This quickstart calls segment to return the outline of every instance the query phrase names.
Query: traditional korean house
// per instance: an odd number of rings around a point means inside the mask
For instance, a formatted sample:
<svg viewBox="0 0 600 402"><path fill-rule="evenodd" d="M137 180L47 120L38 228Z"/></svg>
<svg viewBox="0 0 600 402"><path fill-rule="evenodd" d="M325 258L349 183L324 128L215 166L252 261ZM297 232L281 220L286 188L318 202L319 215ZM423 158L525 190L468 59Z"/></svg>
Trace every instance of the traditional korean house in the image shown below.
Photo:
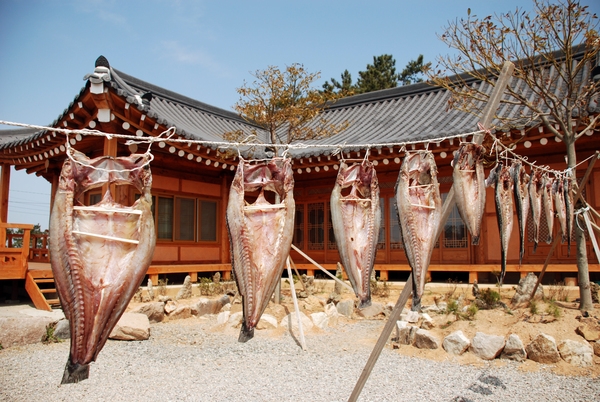
<svg viewBox="0 0 600 402"><path fill-rule="evenodd" d="M67 150L71 147L91 157L104 155L119 156L147 152L148 143L134 143L117 135L122 134L140 138L159 138L151 144L153 184L153 208L157 238L155 253L148 274L156 283L159 275L190 274L195 282L198 276L219 271L226 278L230 276L230 255L225 216L229 189L238 160L235 152L226 154L219 146L225 132L239 130L248 134L261 130L232 112L217 108L148 83L111 67L105 57L100 57L81 91L50 127L70 130L91 129L116 135L91 135L25 128L0 130L0 163L2 167L2 188L0 196L0 216L3 228L20 226L6 223L10 165L50 181L54 195ZM340 160L369 158L376 166L381 192L382 221L375 267L378 277L385 280L406 280L410 271L404 251L393 200L394 187L405 152L426 148L433 152L438 167L441 194L447 194L452 184L451 160L461 140L470 140L477 129L478 118L455 110L446 111L449 94L441 88L421 83L343 98L325 110L325 117L333 122L348 121L348 128L336 136L308 143L312 147L290 149L295 177L296 218L293 244L327 269L334 271L339 258L331 223L329 201ZM432 281L495 282L500 268L500 246L492 188L488 190L480 246L471 245L470 236L456 209L451 214L438 241L429 270ZM518 155L559 170L565 169L565 146L538 124L494 134ZM24 279L30 295L43 306L39 290L43 281L51 281L52 275L43 251L30 252L42 262L27 264L23 257L12 258L5 239L1 239L3 262L0 268L0 279ZM519 234L515 223L511 239L505 283L514 283L529 272L540 272L551 246L542 241L534 254L530 218L523 263L519 264ZM569 254L565 243L553 252L545 278L545 282L566 281L573 284L576 277L575 245ZM582 185L586 201L595 208L600 208L600 164ZM578 160L585 160L596 152L600 126L577 140ZM302 255L294 251L291 255L298 269L311 275L321 272ZM595 281L600 280L600 265L588 239L589 276ZM117 201L130 205L136 200L136 189L118 187L114 190ZM85 194L85 203L91 205L101 200L102 188ZM580 181L590 160L576 170ZM486 173L495 162L496 154L490 153ZM511 106L503 106L499 113L515 113ZM490 149L494 142L488 137L484 144Z"/></svg>

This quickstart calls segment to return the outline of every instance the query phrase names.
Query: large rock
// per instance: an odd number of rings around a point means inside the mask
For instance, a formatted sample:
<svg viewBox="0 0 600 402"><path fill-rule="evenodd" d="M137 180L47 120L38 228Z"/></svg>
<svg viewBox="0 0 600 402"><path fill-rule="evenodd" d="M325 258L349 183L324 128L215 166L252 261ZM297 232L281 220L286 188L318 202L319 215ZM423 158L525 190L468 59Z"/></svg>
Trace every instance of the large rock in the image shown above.
<svg viewBox="0 0 600 402"><path fill-rule="evenodd" d="M494 359L499 356L503 349L505 345L505 341L504 337L495 335L489 335L482 332L477 332L475 336L472 340L469 349L472 353L484 360L490 360Z"/></svg>
<svg viewBox="0 0 600 402"><path fill-rule="evenodd" d="M227 326L233 328L238 328L241 326L243 318L243 312L240 311L229 315L227 322Z"/></svg>
<svg viewBox="0 0 600 402"><path fill-rule="evenodd" d="M600 341L594 341L596 342L591 342L590 344L592 347L595 355L600 357Z"/></svg>
<svg viewBox="0 0 600 402"><path fill-rule="evenodd" d="M137 313L124 313L111 332L109 336L110 339L119 340L125 340L129 341L134 340L147 340L150 336L150 323L148 318L145 314Z"/></svg>
<svg viewBox="0 0 600 402"><path fill-rule="evenodd" d="M283 318L280 324L283 327L289 330L291 326L291 331L298 331L298 321L296 313L292 312ZM300 317L302 325L304 331L309 330L314 326L310 318L305 315L304 313L300 312Z"/></svg>
<svg viewBox="0 0 600 402"><path fill-rule="evenodd" d="M432 334L428 331L423 329L418 329L415 333L414 346L420 349L439 349L439 342L437 338Z"/></svg>
<svg viewBox="0 0 600 402"><path fill-rule="evenodd" d="M470 342L468 338L464 335L462 331L458 330L445 337L442 344L444 350L450 354L459 355L463 354L470 346Z"/></svg>
<svg viewBox="0 0 600 402"><path fill-rule="evenodd" d="M517 289L516 287L516 292L511 301L513 305L517 305L523 303L528 302L532 293L534 287L538 279L536 275L530 272L528 275L520 280ZM542 285L540 284L537 289L533 299L542 299L544 295Z"/></svg>
<svg viewBox="0 0 600 402"><path fill-rule="evenodd" d="M527 357L527 354L525 350L524 345L520 339L517 334L510 334L507 340L504 348L500 357L500 358L512 360L520 362L524 361Z"/></svg>
<svg viewBox="0 0 600 402"><path fill-rule="evenodd" d="M184 299L188 299L192 297L192 291L191 276L187 275L184 280L183 286L182 287L178 292L175 299L177 300Z"/></svg>
<svg viewBox="0 0 600 402"><path fill-rule="evenodd" d="M529 344L527 345L526 350L528 358L539 363L543 363L546 364L559 362L561 358L554 338L545 334L540 334Z"/></svg>
<svg viewBox="0 0 600 402"><path fill-rule="evenodd" d="M273 316L269 314L263 314L260 319L256 326L256 329L259 330L270 329L274 329L278 327L277 319Z"/></svg>
<svg viewBox="0 0 600 402"><path fill-rule="evenodd" d="M396 327L397 333L396 339L399 344L408 345L412 345L415 340L416 333L419 329L418 327L410 325L405 321L397 321Z"/></svg>
<svg viewBox="0 0 600 402"><path fill-rule="evenodd" d="M156 323L164 321L165 311L165 304L162 302L150 302L152 303L145 304L141 306L137 309L130 312L145 314L148 318L151 323Z"/></svg>
<svg viewBox="0 0 600 402"><path fill-rule="evenodd" d="M324 310L328 317L328 324L330 327L334 327L338 325L339 317L339 313L336 307L333 303L329 303L325 305Z"/></svg>
<svg viewBox="0 0 600 402"><path fill-rule="evenodd" d="M311 315L311 319L314 325L320 329L324 330L325 329L329 326L329 316L324 312L318 312L316 313L312 313Z"/></svg>
<svg viewBox="0 0 600 402"><path fill-rule="evenodd" d="M57 322L55 327L54 330L54 336L59 339L70 339L70 325L68 320L66 319L62 319Z"/></svg>
<svg viewBox="0 0 600 402"><path fill-rule="evenodd" d="M209 314L218 314L224 306L230 303L229 296L225 295L218 299L211 299L203 298L199 299L198 303L193 307L192 312L194 315L201 316Z"/></svg>
<svg viewBox="0 0 600 402"><path fill-rule="evenodd" d="M178 305L176 309L172 312L169 314L169 318L173 320L176 319L184 319L189 318L192 316L191 307L188 305Z"/></svg>
<svg viewBox="0 0 600 402"><path fill-rule="evenodd" d="M219 325L227 323L231 314L229 310L227 310L222 312L217 315L217 325Z"/></svg>
<svg viewBox="0 0 600 402"><path fill-rule="evenodd" d="M49 317L38 316L40 317L0 317L0 344L5 348L14 346L18 346L37 343L41 342L42 336L46 335L46 326L53 324L56 320Z"/></svg>
<svg viewBox="0 0 600 402"><path fill-rule="evenodd" d="M422 313L421 315L422 321L420 327L422 329L428 330L434 328L435 326L435 322L434 324L433 320L430 315L426 313Z"/></svg>
<svg viewBox="0 0 600 402"><path fill-rule="evenodd" d="M170 314L177 309L178 304L176 301L168 300L164 305L164 312L168 315Z"/></svg>
<svg viewBox="0 0 600 402"><path fill-rule="evenodd" d="M589 344L570 340L564 340L559 343L558 348L561 358L570 364L581 367L588 367L593 365L593 349Z"/></svg>
<svg viewBox="0 0 600 402"><path fill-rule="evenodd" d="M384 307L382 303L374 302L372 302L371 305L366 307L362 309L358 309L357 311L358 315L366 319L372 319L378 317L383 317L384 315Z"/></svg>
<svg viewBox="0 0 600 402"><path fill-rule="evenodd" d="M338 313L349 318L351 318L354 311L354 300L350 299L346 299L339 302L336 307L338 311Z"/></svg>
<svg viewBox="0 0 600 402"><path fill-rule="evenodd" d="M600 340L600 326L594 323L590 322L584 322L583 324L577 327L576 332L578 334L588 341L595 341Z"/></svg>

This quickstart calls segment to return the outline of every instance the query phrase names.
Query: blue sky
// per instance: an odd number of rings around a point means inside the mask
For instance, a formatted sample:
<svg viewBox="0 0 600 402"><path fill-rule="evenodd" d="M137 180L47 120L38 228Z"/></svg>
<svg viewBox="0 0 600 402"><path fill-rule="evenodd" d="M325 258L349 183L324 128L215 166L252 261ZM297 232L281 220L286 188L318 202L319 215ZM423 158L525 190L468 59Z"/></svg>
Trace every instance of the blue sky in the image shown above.
<svg viewBox="0 0 600 402"><path fill-rule="evenodd" d="M255 1L78 0L68 1L27 1L1 0L0 8L0 120L49 126L62 112L84 86L83 76L93 71L95 59L104 54L113 67L143 80L215 106L230 110L239 98L236 89L246 81L252 82L251 72L273 65L282 67L297 62L303 64L308 71L322 73L318 86L332 77L338 79L346 68L355 80L376 55L389 54L395 56L397 71L421 54L435 65L435 57L451 52L438 38L450 21L466 17L468 8L479 17L511 11L518 7L531 11L533 2L526 0L487 0L355 1L351 0ZM9 222L38 223L47 228L50 185L44 180L19 172L12 172L9 207ZM600 14L600 1L584 0L595 13Z"/></svg>

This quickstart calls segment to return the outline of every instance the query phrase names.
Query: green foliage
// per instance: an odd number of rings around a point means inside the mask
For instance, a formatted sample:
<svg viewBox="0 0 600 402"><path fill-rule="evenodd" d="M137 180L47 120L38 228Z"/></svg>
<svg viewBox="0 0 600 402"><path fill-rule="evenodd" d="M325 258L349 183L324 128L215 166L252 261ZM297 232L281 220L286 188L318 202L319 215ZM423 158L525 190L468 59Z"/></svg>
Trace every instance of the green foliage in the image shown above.
<svg viewBox="0 0 600 402"><path fill-rule="evenodd" d="M453 314L458 315L459 311L459 305L457 300L455 299L451 299L447 301L447 306L446 310L447 314Z"/></svg>
<svg viewBox="0 0 600 402"><path fill-rule="evenodd" d="M529 310L532 315L535 315L539 313L539 311L537 303L535 300L531 300L529 303Z"/></svg>
<svg viewBox="0 0 600 402"><path fill-rule="evenodd" d="M424 81L423 80L422 76L430 67L432 63L423 64L423 56L421 53L416 60L409 61L406 66L402 72L398 74L398 78L399 82L403 85L408 85Z"/></svg>
<svg viewBox="0 0 600 402"><path fill-rule="evenodd" d="M3 348L2 344L0 342L0 350L4 349Z"/></svg>
<svg viewBox="0 0 600 402"><path fill-rule="evenodd" d="M470 304L466 311L465 318L470 320L474 319L475 316L479 310L479 309L476 304L472 304L474 303Z"/></svg>
<svg viewBox="0 0 600 402"><path fill-rule="evenodd" d="M168 293L167 292L168 278L165 277L164 279L159 279L158 282L157 286L158 288L158 294L164 296Z"/></svg>
<svg viewBox="0 0 600 402"><path fill-rule="evenodd" d="M486 304L493 308L497 305L500 300L500 294L490 288L486 288L481 292L480 297Z"/></svg>
<svg viewBox="0 0 600 402"><path fill-rule="evenodd" d="M44 335L42 337L41 342L44 344L57 343L61 342L61 340L55 336L54 332L55 330L56 323L51 323L46 326L46 331Z"/></svg>
<svg viewBox="0 0 600 402"><path fill-rule="evenodd" d="M547 307L546 312L551 315L557 319L560 318L561 314L561 310L560 309L554 302L550 302Z"/></svg>

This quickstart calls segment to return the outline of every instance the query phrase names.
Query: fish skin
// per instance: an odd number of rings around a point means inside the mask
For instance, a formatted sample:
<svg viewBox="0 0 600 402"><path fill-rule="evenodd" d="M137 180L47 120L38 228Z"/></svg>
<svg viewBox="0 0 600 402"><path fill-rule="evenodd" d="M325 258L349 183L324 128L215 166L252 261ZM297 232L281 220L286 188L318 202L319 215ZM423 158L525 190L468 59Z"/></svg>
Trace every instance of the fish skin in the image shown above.
<svg viewBox="0 0 600 402"><path fill-rule="evenodd" d="M370 278L375 261L381 218L379 187L375 169L372 162L366 161L362 163L356 163L350 166L342 162L340 166L330 200L330 208L333 228L340 258L356 295L359 299L359 309L371 306ZM346 196L342 195L342 190L351 187L350 193Z"/></svg>
<svg viewBox="0 0 600 402"><path fill-rule="evenodd" d="M243 301L243 320L238 342L246 342L254 337L254 329L267 306L281 276L292 244L295 212L295 203L293 195L294 182L290 159L274 158L269 161L251 164L241 158L231 186L226 216L230 245L232 266L236 282ZM280 201L273 204L267 201L264 195L265 190L275 192ZM258 197L251 205L245 201L246 193L259 191Z"/></svg>
<svg viewBox="0 0 600 402"><path fill-rule="evenodd" d="M61 383L72 383L87 379L89 375L89 364L96 360L108 337L140 285L152 260L155 243L154 221L151 210L151 187L152 179L149 167L142 167L147 160L145 155L134 155L116 158L106 156L90 159L76 151L70 151L75 162L67 158L62 169L50 219L50 261L57 290L63 311L70 324L71 341L69 357ZM94 206L101 208L140 212L140 214L74 210L81 195L87 190L98 187L104 184L132 184L142 195L131 207L126 207L113 201L110 192L106 192L101 202ZM72 233L73 230L140 241L138 245ZM99 169L118 170L122 172L109 172Z"/></svg>
<svg viewBox="0 0 600 402"><path fill-rule="evenodd" d="M543 179L542 172L538 170L534 170L532 173L529 184L530 208L531 208L533 225L533 238L534 244L533 249L533 253L535 253L537 249L539 238L539 233L542 210Z"/></svg>
<svg viewBox="0 0 600 402"><path fill-rule="evenodd" d="M563 184L560 179L553 180L552 190L552 194L554 202L555 212L559 225L561 232L562 242L566 242L566 210L565 205Z"/></svg>
<svg viewBox="0 0 600 402"><path fill-rule="evenodd" d="M570 256L570 250L572 239L572 232L574 220L574 195L572 189L572 179L569 177L565 177L563 181L564 196L565 202L566 218L567 242L568 246L567 251L568 256Z"/></svg>
<svg viewBox="0 0 600 402"><path fill-rule="evenodd" d="M473 245L478 245L480 240L482 219L485 208L485 197L486 197L483 161L484 148L480 145L473 143L462 143L453 161L453 182L455 194L456 204L460 215L471 235Z"/></svg>
<svg viewBox="0 0 600 402"><path fill-rule="evenodd" d="M501 257L501 268L499 284L502 286L506 270L507 254L514 221L513 216L513 184L509 166L504 166L502 162L499 162L494 170L495 186L495 203L500 235Z"/></svg>
<svg viewBox="0 0 600 402"><path fill-rule="evenodd" d="M404 247L413 275L413 300L411 310L419 311L425 284L425 278L433 250L437 241L435 236L441 223L442 204L437 177L437 167L432 153L425 151L412 153L407 153L402 164L395 188L395 201Z"/></svg>
<svg viewBox="0 0 600 402"><path fill-rule="evenodd" d="M555 214L554 209L554 197L552 191L554 179L551 179L546 172L543 176L543 185L542 202L547 224L547 228L548 234L546 241L547 245L553 242L553 227Z"/></svg>
<svg viewBox="0 0 600 402"><path fill-rule="evenodd" d="M527 174L520 161L514 161L511 167L511 171L513 184L515 205L516 210L520 237L519 259L519 263L521 266L525 250L525 243L527 224L527 220L529 212L530 203L529 190L529 186L530 176Z"/></svg>

